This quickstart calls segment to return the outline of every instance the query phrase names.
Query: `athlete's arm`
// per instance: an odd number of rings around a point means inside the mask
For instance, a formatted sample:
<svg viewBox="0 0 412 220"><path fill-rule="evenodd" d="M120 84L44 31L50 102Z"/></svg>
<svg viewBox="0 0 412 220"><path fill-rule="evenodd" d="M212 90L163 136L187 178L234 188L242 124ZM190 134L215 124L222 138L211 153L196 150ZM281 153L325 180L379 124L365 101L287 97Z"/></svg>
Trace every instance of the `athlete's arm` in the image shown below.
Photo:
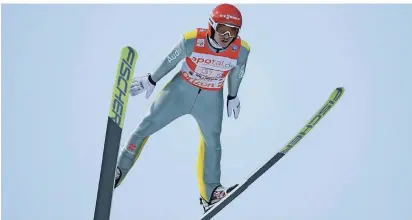
<svg viewBox="0 0 412 220"><path fill-rule="evenodd" d="M238 59L238 65L230 71L229 75L228 76L228 91L229 99L232 98L232 99L237 96L239 88L246 70L247 62L249 55L250 51L250 47L247 43L243 41L242 44L241 50Z"/></svg>
<svg viewBox="0 0 412 220"><path fill-rule="evenodd" d="M186 50L185 39L182 39L165 58L162 62L157 68L150 76L151 80L155 82L157 82L172 70L176 67L179 62L185 58L186 54Z"/></svg>

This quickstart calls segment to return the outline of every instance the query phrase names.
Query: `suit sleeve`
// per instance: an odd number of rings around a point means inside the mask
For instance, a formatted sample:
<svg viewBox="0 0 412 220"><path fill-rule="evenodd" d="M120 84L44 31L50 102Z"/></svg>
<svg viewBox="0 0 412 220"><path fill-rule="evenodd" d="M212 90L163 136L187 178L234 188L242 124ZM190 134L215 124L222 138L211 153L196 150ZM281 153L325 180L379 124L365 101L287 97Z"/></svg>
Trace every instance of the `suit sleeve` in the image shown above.
<svg viewBox="0 0 412 220"><path fill-rule="evenodd" d="M249 46L245 47L242 46L241 49L238 60L238 65L230 71L230 72L228 76L228 93L229 97L233 98L237 96L240 86L241 83L245 73L250 50Z"/></svg>
<svg viewBox="0 0 412 220"><path fill-rule="evenodd" d="M157 82L160 80L177 66L177 64L185 58L186 54L185 55L186 51L185 39L182 39L173 49L165 58L157 68L151 75L151 79L155 82Z"/></svg>

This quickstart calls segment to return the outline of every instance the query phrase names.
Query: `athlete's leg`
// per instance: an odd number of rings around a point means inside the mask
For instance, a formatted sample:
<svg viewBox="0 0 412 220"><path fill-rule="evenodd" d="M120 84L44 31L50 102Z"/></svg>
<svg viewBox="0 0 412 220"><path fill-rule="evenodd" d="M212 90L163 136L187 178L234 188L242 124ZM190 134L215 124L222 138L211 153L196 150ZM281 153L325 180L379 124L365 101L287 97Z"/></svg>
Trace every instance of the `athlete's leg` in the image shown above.
<svg viewBox="0 0 412 220"><path fill-rule="evenodd" d="M212 193L217 187L221 185L220 179L221 177L221 143L220 139L222 124L224 103L222 90L218 91L202 91L198 97L191 113L197 121L200 131L200 144L197 165L197 171L200 194L204 200L209 201Z"/></svg>
<svg viewBox="0 0 412 220"><path fill-rule="evenodd" d="M115 187L121 184L125 177L132 167L139 156L146 142L151 135L164 127L177 118L189 112L192 102L190 96L190 87L185 86L179 76L175 76L163 89L151 106L148 114L131 134L120 155L117 166L116 177L121 177L116 179ZM196 94L193 91L192 94Z"/></svg>

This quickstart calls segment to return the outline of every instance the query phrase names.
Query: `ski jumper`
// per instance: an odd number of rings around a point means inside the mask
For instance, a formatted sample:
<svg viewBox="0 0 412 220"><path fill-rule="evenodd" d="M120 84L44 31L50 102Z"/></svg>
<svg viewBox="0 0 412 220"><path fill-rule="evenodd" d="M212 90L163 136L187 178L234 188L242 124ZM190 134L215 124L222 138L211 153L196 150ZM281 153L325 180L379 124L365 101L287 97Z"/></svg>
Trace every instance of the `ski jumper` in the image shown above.
<svg viewBox="0 0 412 220"><path fill-rule="evenodd" d="M198 29L185 33L181 41L169 54L151 76L156 83L168 73L175 68L179 62L183 60L181 69L162 90L151 106L148 114L131 134L120 155L118 162L118 167L123 174L118 184L120 184L136 161L150 135L163 128L178 117L189 114L193 116L197 122L200 132L200 143L197 164L198 185L201 197L209 202L211 194L215 188L221 185L221 143L220 139L224 108L223 86L226 78L228 82L228 94L233 97L237 95L244 73L250 49L249 45L239 37L226 49L218 51L211 46L207 34L207 29L198 28Z"/></svg>

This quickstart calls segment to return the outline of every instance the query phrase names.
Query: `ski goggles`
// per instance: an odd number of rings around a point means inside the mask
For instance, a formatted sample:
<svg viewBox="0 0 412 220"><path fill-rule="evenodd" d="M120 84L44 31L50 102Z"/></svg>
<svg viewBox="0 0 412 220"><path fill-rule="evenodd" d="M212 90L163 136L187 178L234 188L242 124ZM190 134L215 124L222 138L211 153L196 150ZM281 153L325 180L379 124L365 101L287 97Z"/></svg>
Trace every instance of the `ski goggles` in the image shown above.
<svg viewBox="0 0 412 220"><path fill-rule="evenodd" d="M218 34L223 36L227 34L229 34L229 37L232 38L237 37L239 32L239 27L227 24L221 24L219 23L216 25L215 32Z"/></svg>

